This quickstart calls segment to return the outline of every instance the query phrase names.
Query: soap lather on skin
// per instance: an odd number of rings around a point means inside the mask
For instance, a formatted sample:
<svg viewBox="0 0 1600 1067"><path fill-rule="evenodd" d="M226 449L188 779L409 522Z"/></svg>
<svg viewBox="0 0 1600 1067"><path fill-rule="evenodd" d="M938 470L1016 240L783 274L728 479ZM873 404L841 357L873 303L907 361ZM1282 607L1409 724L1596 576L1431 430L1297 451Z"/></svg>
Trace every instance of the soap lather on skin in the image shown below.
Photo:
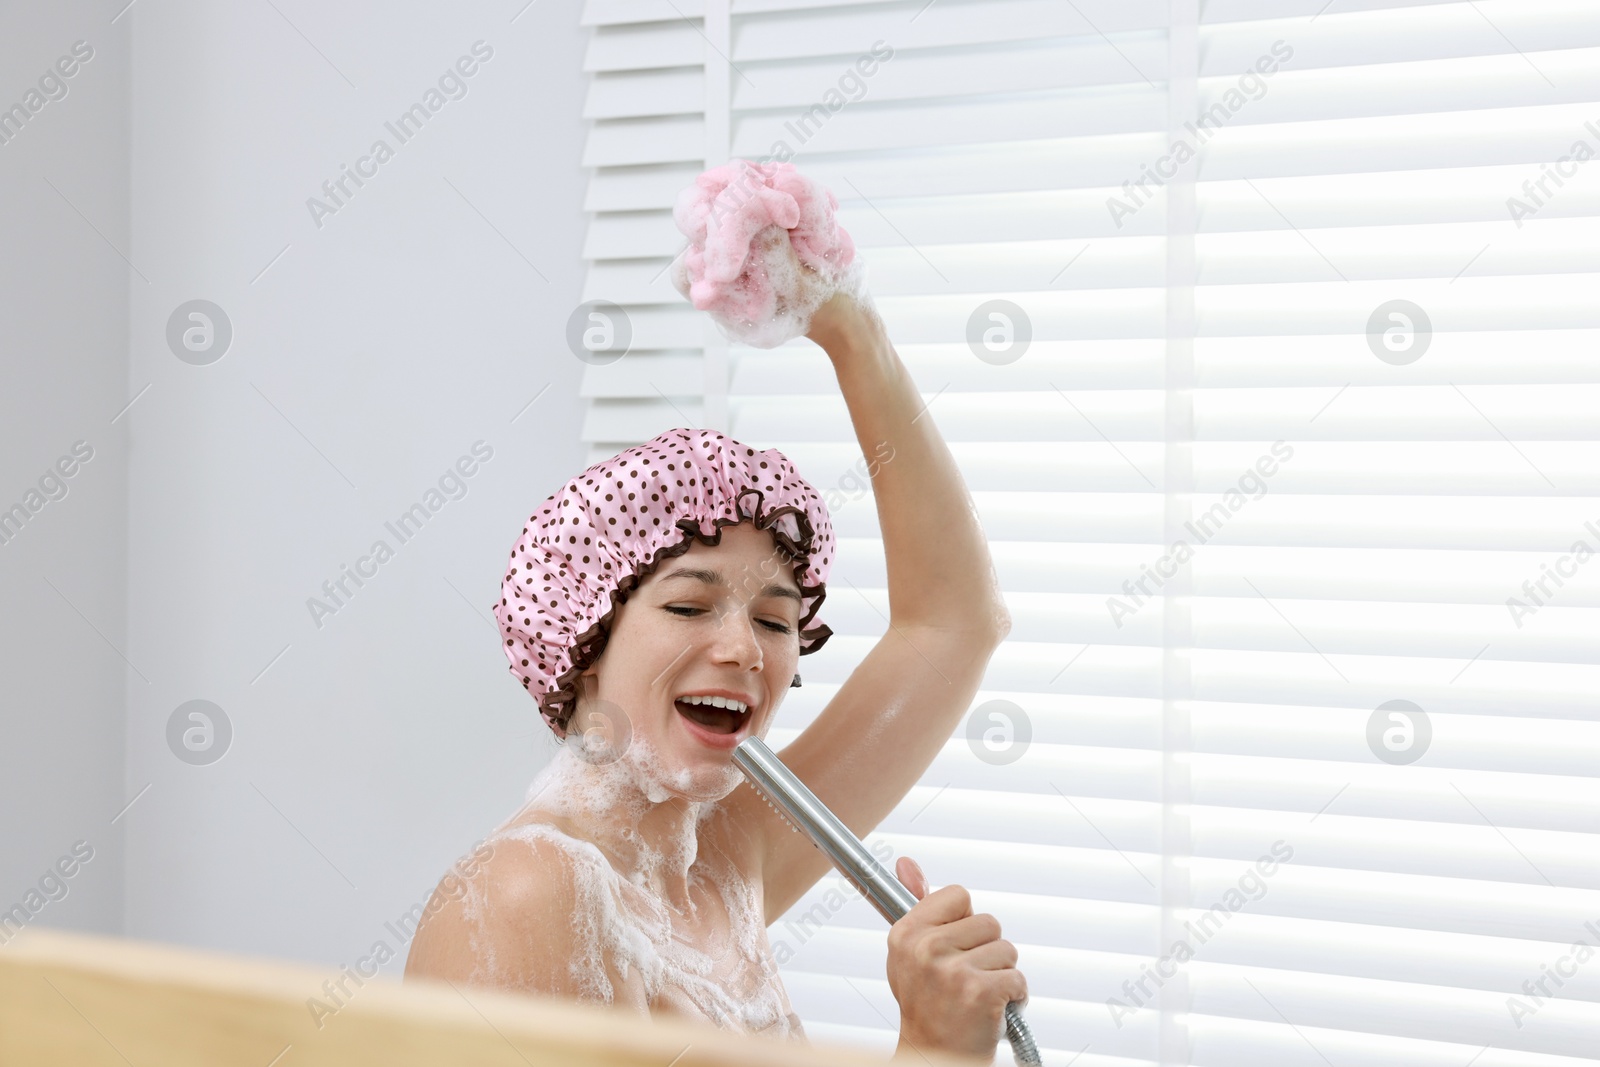
<svg viewBox="0 0 1600 1067"><path fill-rule="evenodd" d="M582 761L571 747L562 747L529 786L530 806L486 839L498 847L509 840L558 846L568 857L578 905L569 919L581 949L568 966L579 999L609 1005L616 997L607 972L613 969L623 979L637 972L652 1012L702 1019L736 1032L807 1042L801 1020L793 1011L772 956L758 894L740 872L697 848L707 820L716 815L718 801L690 802L699 834L671 843L664 854L642 846L645 872L688 865L692 913L679 916L649 889L643 871L625 878L595 843L569 834L560 824L566 815L610 813L624 826L637 820L645 804L666 801L663 785L688 786L683 771L674 776L648 742L638 738L623 758L599 767ZM471 980L481 984L511 988L519 985L520 962L501 958L488 945L477 945L480 955ZM469 929L482 930L498 894L470 884L463 904ZM692 932L682 924L709 916L713 919L711 932ZM740 772L730 763L726 793L731 791Z"/></svg>

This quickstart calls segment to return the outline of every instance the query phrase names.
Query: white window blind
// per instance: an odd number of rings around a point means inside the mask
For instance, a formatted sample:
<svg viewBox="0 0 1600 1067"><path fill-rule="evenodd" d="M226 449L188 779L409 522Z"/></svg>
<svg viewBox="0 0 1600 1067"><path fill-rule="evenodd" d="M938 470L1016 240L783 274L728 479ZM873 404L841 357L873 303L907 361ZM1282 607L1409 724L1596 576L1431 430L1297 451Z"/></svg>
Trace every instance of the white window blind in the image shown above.
<svg viewBox="0 0 1600 1067"><path fill-rule="evenodd" d="M1015 624L976 703L1005 698L1024 710L1031 740L1013 763L983 762L960 733L870 841L918 858L936 884L962 883L1019 946L1032 997L1026 1013L1048 1064L1110 1065L1569 1067L1600 1062L1600 165L1600 22L1595 2L1342 0L950 0L825 4L791 0L590 0L587 298L621 304L632 322L632 351L619 362L586 368L584 437L595 460L677 425L705 425L789 454L832 503L841 552L822 616L838 635L813 658L771 739L779 749L808 723L884 629L886 572L865 466L826 358L805 340L770 352L731 346L671 288L665 269L684 243L670 219L674 195L705 167L790 145L797 165L836 192L890 331L974 492ZM891 1048L898 1011L883 976L883 921L831 876L769 932L795 953L783 976L811 1037ZM969 317L993 298L1024 308L1033 340L1013 363L986 363L967 344ZM790 129L880 40L894 53L802 143Z"/></svg>

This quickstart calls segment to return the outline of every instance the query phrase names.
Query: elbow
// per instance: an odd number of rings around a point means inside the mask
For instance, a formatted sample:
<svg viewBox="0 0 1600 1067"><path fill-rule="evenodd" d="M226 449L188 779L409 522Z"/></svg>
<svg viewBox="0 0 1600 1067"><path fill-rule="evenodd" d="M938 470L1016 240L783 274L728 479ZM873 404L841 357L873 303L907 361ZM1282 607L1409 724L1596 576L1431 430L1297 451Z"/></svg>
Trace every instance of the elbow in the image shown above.
<svg viewBox="0 0 1600 1067"><path fill-rule="evenodd" d="M996 601L984 608L962 607L953 613L947 612L939 615L908 618L895 616L891 610L890 629L921 629L947 634L959 634L968 645L981 644L994 648L1004 642L1012 628L1012 619L1003 602Z"/></svg>
<svg viewBox="0 0 1600 1067"><path fill-rule="evenodd" d="M993 639L995 644L1003 643L1012 630L1012 619L1007 608L1003 603L997 605L992 613L993 625Z"/></svg>
<svg viewBox="0 0 1600 1067"><path fill-rule="evenodd" d="M978 634L992 646L997 646L1004 642L1012 630L1012 617L1003 601L996 601L978 615L981 621L977 629Z"/></svg>

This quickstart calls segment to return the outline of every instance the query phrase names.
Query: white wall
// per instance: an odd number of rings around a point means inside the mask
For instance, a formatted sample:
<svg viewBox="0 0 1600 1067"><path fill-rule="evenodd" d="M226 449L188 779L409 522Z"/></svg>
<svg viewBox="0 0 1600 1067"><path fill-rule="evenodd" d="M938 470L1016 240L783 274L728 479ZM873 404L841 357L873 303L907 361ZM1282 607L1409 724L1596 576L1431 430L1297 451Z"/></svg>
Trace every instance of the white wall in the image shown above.
<svg viewBox="0 0 1600 1067"><path fill-rule="evenodd" d="M126 630L124 623L128 417L112 420L127 401L126 332L130 271L120 255L128 249L127 19L111 24L98 3L74 2L8 5L0 13L0 110L31 103L38 112L6 122L0 152L0 444L0 512L22 507L17 519L0 524L0 869L0 913L21 904L38 910L32 922L109 931L121 926L123 820L111 822L125 802L122 776ZM45 877L63 857L72 876L58 881ZM78 840L89 862L79 865L69 854ZM86 62L71 56L79 40ZM14 926L0 924L0 942Z"/></svg>
<svg viewBox="0 0 1600 1067"><path fill-rule="evenodd" d="M384 925L424 900L445 868L521 801L525 785L554 748L531 700L508 671L490 611L510 549L537 503L580 469L578 384L582 367L562 339L582 283L581 61L587 37L572 3L466 3L220 4L144 0L118 19L131 33L131 162L103 153L90 199L114 200L119 173L131 205L131 239L119 242L139 273L119 261L39 184L40 246L60 247L61 264L27 283L62 311L34 319L33 336L82 303L106 321L101 347L126 346L89 376L73 376L29 353L23 377L59 409L7 434L5 492L147 385L127 415L126 634L120 626L120 500L106 504L97 530L87 501L67 500L49 534L106 556L74 570L66 546L43 567L122 649L135 669L125 668L35 575L0 548L0 570L38 623L7 622L50 676L73 667L77 706L97 708L98 766L80 768L81 729L2 758L29 770L31 790L5 783L6 800L67 798L83 811L30 837L0 896L110 800L142 794L118 824L128 836L122 924L127 935L342 965L389 941L397 975L406 949ZM174 309L199 298L221 307L234 334L222 358L201 365L177 358L166 336ZM181 704L214 701L232 725L225 756L205 766L183 763L169 746L168 723ZM480 40L494 52L405 144L386 128ZM492 453L405 543L387 529L478 443ZM319 226L306 203L382 138L395 152ZM340 604L321 590L383 540L394 554ZM64 302L87 270L130 298L120 325L101 297ZM126 675L126 752L116 773L104 738L122 722L112 685ZM38 703L62 684L31 683L20 716L37 732ZM56 34L45 34L22 70L43 65ZM314 622L309 597L337 609ZM83 4L81 22L110 17ZM76 382L95 379L93 403ZM57 335L51 351L78 351Z"/></svg>

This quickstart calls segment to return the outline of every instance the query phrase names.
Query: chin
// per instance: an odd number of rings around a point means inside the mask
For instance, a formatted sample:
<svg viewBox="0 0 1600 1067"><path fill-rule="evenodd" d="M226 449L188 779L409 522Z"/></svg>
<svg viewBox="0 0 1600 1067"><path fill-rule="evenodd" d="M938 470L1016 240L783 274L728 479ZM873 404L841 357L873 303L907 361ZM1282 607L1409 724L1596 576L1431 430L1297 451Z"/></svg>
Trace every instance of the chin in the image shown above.
<svg viewBox="0 0 1600 1067"><path fill-rule="evenodd" d="M717 801L729 795L744 778L729 754L691 744L671 743L682 739L645 738L636 735L625 757L637 786L651 803L663 803L673 796L691 802Z"/></svg>
<svg viewBox="0 0 1600 1067"><path fill-rule="evenodd" d="M672 780L661 784L668 791L688 801L705 803L719 801L731 794L744 778L743 774L733 762L710 764L702 760L699 766L684 767Z"/></svg>
<svg viewBox="0 0 1600 1067"><path fill-rule="evenodd" d="M732 793L744 778L743 774L731 760L724 762L714 757L702 756L697 765L682 766L668 781L660 783L662 788L689 801L701 802L718 801Z"/></svg>

